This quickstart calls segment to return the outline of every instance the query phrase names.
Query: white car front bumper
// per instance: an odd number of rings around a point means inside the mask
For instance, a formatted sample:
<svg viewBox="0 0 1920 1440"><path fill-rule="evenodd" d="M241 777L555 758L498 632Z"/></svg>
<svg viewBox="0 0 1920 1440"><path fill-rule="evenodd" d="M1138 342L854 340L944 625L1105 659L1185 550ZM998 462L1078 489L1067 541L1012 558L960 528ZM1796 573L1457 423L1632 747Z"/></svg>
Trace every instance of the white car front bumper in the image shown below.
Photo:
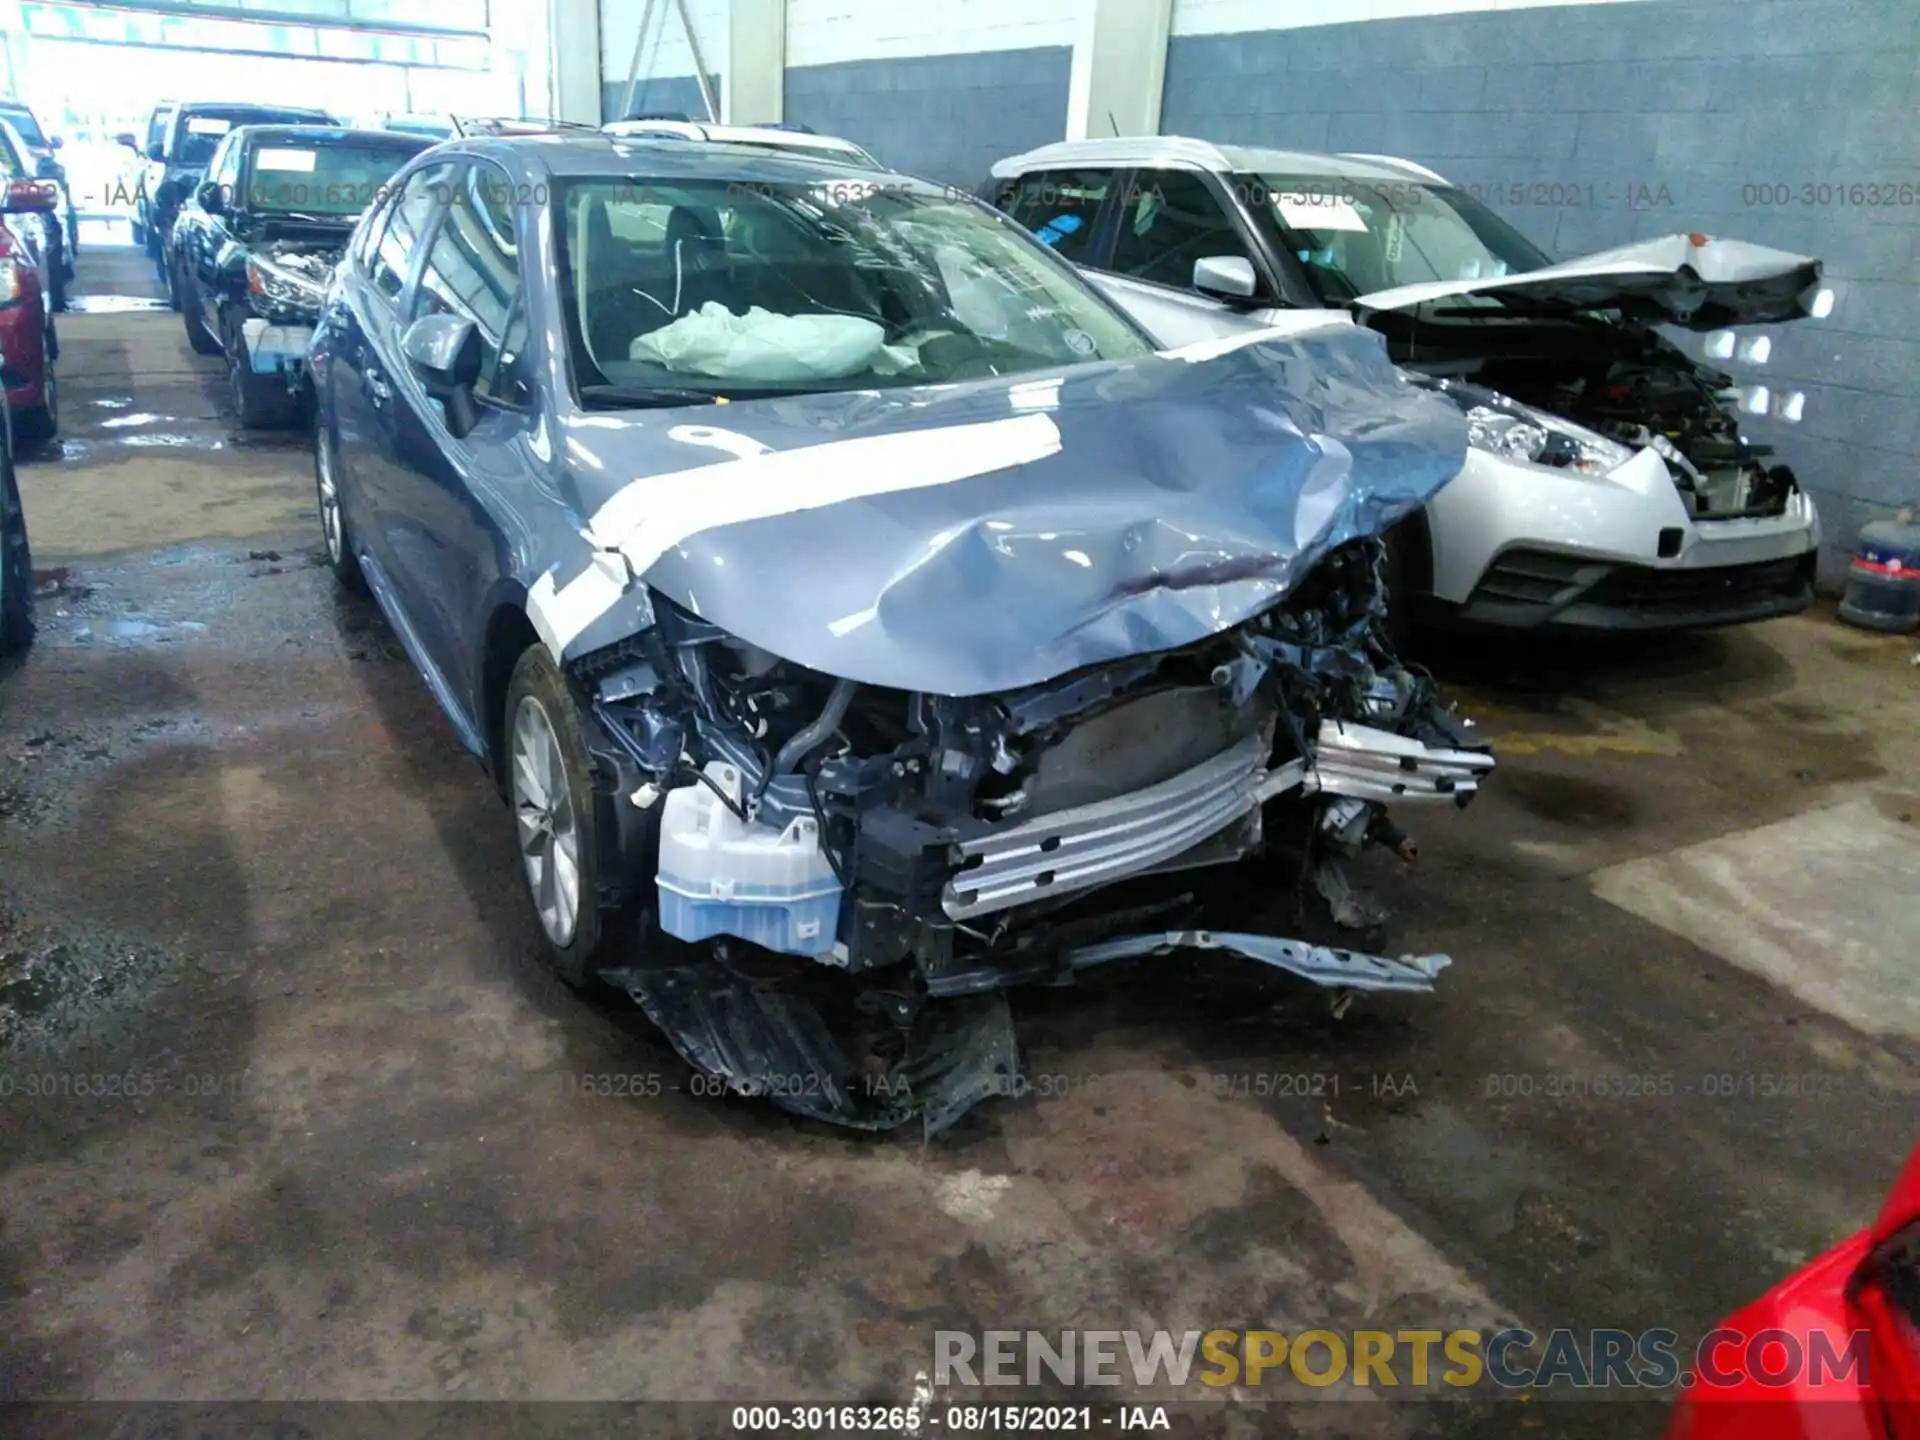
<svg viewBox="0 0 1920 1440"><path fill-rule="evenodd" d="M1661 456L1648 449L1602 477L1511 462L1475 448L1461 471L1427 506L1432 549L1432 594L1462 623L1528 629L1546 626L1612 630L1676 629L1745 622L1798 611L1810 604L1813 567L1821 533L1811 498L1797 492L1778 516L1702 521L1690 515Z"/></svg>

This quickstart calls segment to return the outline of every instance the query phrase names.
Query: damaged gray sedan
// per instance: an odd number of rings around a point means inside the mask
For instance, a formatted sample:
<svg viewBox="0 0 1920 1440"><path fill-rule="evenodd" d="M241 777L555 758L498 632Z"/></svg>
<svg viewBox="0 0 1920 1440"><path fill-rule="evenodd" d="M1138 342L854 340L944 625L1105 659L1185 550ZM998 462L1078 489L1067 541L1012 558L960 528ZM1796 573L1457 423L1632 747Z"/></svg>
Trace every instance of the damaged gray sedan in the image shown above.
<svg viewBox="0 0 1920 1440"><path fill-rule="evenodd" d="M1429 990L1446 957L1365 954L1379 915L1348 882L1343 861L1371 844L1411 852L1389 805L1468 803L1494 760L1386 646L1380 536L1460 470L1467 441L1458 409L1401 379L1376 336L1349 326L1161 351L1069 267L988 207L906 178L715 144L570 136L459 141L422 156L360 227L314 340L318 506L335 574L375 597L462 739L488 765L509 804L531 902L558 973L627 990L698 1069L801 1113L875 1129L919 1119L931 1131L1015 1083L1018 1063L1004 992L1113 961L1181 950L1219 950L1345 993ZM1295 921L1283 936L1248 932L1276 896Z"/></svg>

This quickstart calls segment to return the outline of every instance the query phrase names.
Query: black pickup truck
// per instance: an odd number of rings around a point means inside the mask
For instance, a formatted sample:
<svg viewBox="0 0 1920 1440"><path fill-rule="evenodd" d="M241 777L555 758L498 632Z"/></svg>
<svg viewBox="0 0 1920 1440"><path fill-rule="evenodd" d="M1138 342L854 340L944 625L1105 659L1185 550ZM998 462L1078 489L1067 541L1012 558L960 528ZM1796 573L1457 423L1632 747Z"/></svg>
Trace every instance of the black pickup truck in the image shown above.
<svg viewBox="0 0 1920 1440"><path fill-rule="evenodd" d="M394 132L311 126L259 125L235 129L211 159L206 179L189 197L172 232L170 286L183 313L188 339L197 354L225 354L236 409L244 426L269 427L292 425L305 413L307 395L306 350L331 277L361 214L384 195L393 174L434 141Z"/></svg>

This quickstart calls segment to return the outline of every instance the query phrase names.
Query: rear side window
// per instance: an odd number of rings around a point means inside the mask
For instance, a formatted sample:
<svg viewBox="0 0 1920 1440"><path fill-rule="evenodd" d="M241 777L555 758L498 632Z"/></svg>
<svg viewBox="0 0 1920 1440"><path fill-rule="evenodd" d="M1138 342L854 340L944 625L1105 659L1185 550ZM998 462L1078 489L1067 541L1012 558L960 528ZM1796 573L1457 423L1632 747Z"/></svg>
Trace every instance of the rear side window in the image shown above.
<svg viewBox="0 0 1920 1440"><path fill-rule="evenodd" d="M398 300L415 270L417 244L438 206L448 199L453 168L450 162L427 166L414 174L391 206L372 243L369 265L370 279L377 290L391 300Z"/></svg>
<svg viewBox="0 0 1920 1440"><path fill-rule="evenodd" d="M1077 263L1090 259L1095 222L1114 180L1112 170L1038 171L998 187L995 198L1000 208L1064 258Z"/></svg>
<svg viewBox="0 0 1920 1440"><path fill-rule="evenodd" d="M1195 260L1226 255L1253 259L1221 201L1194 172L1172 170L1140 171L1128 190L1120 215L1111 268L1118 273L1181 288L1191 288Z"/></svg>

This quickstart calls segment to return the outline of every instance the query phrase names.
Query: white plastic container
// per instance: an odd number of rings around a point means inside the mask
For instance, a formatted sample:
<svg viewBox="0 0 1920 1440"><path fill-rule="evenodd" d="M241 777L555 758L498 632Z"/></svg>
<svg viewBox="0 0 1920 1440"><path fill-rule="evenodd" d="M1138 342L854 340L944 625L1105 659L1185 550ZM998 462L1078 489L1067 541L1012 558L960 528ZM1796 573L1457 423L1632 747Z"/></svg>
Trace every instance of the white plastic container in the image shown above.
<svg viewBox="0 0 1920 1440"><path fill-rule="evenodd" d="M810 816L795 819L783 830L739 819L705 783L675 789L665 796L657 880L664 931L692 943L723 935L735 936L769 950L807 956L827 955L835 947L842 888L820 843L818 821ZM737 768L717 761L705 767L707 775L738 804L743 780Z"/></svg>

